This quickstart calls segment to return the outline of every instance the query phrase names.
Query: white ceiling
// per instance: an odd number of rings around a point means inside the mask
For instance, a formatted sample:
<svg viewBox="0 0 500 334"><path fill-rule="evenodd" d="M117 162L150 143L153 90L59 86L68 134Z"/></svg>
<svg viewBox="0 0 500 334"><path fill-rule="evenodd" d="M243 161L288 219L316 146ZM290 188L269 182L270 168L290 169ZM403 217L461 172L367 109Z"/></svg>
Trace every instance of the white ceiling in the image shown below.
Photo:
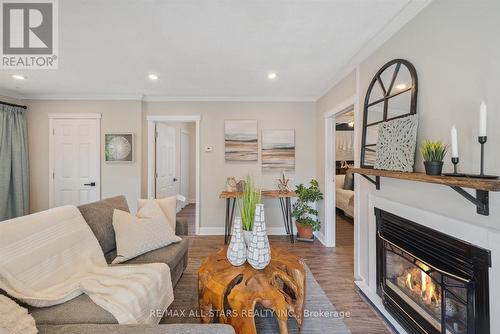
<svg viewBox="0 0 500 334"><path fill-rule="evenodd" d="M364 0L298 1L286 0L234 1L195 0L161 1L157 0L139 1L121 0L103 1L59 0L59 70L0 71L0 90L21 97L32 98L125 97L144 96L151 99L208 99L289 100L315 100L332 85L351 58L402 12L413 0ZM27 76L28 80L18 81L10 78L16 72ZM151 72L157 73L161 79L152 83L146 76ZM278 72L278 79L272 82L266 78L269 71Z"/></svg>

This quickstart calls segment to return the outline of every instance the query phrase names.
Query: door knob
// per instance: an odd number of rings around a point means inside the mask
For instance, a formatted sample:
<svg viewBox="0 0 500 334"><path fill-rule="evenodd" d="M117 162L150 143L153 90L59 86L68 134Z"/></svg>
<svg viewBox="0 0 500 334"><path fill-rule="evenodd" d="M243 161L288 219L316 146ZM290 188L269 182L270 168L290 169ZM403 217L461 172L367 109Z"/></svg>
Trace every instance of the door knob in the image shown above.
<svg viewBox="0 0 500 334"><path fill-rule="evenodd" d="M179 180L177 178L173 178L173 182L175 182Z"/></svg>
<svg viewBox="0 0 500 334"><path fill-rule="evenodd" d="M87 183L83 185L86 186L90 186L95 187L96 185L96 183L94 182L90 182L92 183Z"/></svg>

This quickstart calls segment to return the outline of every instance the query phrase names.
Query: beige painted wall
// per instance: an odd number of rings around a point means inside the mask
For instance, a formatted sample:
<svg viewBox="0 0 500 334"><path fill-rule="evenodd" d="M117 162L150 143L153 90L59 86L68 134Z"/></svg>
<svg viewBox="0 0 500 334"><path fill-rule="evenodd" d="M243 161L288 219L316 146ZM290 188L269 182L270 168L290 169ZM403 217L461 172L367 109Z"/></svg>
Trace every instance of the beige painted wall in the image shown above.
<svg viewBox="0 0 500 334"><path fill-rule="evenodd" d="M131 210L135 211L137 198L140 197L140 186L142 152L141 147L142 130L141 115L141 101L35 101L25 101L28 106L28 130L30 158L30 211L34 212L47 209L49 205L49 163L48 159L49 153L49 113L102 113L101 126L101 197L104 198L120 194L124 194L127 198ZM119 131L135 133L135 162L131 164L108 164L104 162L103 153L104 134Z"/></svg>
<svg viewBox="0 0 500 334"><path fill-rule="evenodd" d="M226 102L152 102L144 104L144 115L201 115L200 133L201 149L200 163L201 167L201 226L207 233L223 232L224 220L224 201L218 198L220 191L224 188L227 176L245 177L248 173L255 175L256 183L265 188L276 188L275 180L279 175L279 171L269 172L262 171L259 162L235 163L226 163L224 157L224 119L257 119L259 123L259 139L261 129L296 129L296 171L288 174L293 180L293 184L307 182L316 176L316 121L314 117L315 109L314 103L260 103ZM283 224L278 201L266 201L267 224L271 227L283 227ZM143 117L143 152L147 150L146 132L147 123ZM146 193L147 172L146 161L143 163L143 194ZM214 152L204 152L204 146L214 146Z"/></svg>
<svg viewBox="0 0 500 334"><path fill-rule="evenodd" d="M413 63L417 70L419 82L418 105L419 126L418 141L425 139L440 139L449 144L451 126L456 123L459 134L460 171L469 173L478 172L480 147L477 141L480 100L484 100L488 106L488 142L485 147L486 155L485 164L487 173L500 175L500 159L497 153L500 142L498 127L500 123L500 46L497 33L500 16L500 3L496 1L458 1L442 0L433 2L359 66L360 101L364 99L368 85L376 71L388 61L395 58L404 58ZM374 196L445 216L477 226L486 228L492 250L500 239L500 193L490 193L490 216L478 215L474 206L448 187L422 183L381 178L381 190L376 191L372 184L361 178L357 178L360 186L360 214L357 218L359 233L358 278L371 285L374 275L369 263L373 241L368 237L373 230L368 223L373 212L369 207L369 196ZM345 96L346 85L342 83L318 102L318 113L330 108L343 99L329 98L335 96ZM500 276L500 252L493 252L490 282L496 282ZM491 289L491 314L498 314L500 307L500 289ZM417 153L416 171L423 171L422 157ZM500 322L492 318L492 332L500 332ZM445 172L452 169L449 154L445 160ZM317 172L322 171L319 159ZM357 119L362 119L358 110ZM465 226L457 224L457 229ZM370 290L375 291L375 285Z"/></svg>

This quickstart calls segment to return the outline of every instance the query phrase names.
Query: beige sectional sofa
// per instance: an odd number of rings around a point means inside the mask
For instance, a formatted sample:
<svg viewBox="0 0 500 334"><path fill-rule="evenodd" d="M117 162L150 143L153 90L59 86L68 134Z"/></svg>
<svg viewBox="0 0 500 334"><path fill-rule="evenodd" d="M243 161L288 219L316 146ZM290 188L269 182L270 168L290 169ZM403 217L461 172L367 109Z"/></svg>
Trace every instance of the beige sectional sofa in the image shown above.
<svg viewBox="0 0 500 334"><path fill-rule="evenodd" d="M231 326L221 325L197 325L189 324L167 325L118 325L116 320L110 313L94 303L87 295L84 294L65 303L49 307L39 308L24 305L35 320L37 327L42 334L89 334L110 333L123 334L142 333L155 334L178 333L188 334L201 333L220 333L229 334L234 332ZM113 211L117 209L129 211L126 199L122 195L78 207L81 213L95 235L109 264L116 256L115 234L112 223ZM122 264L159 263L165 263L169 265L171 273L172 283L174 287L181 277L187 265L189 241L186 237L188 232L187 221L178 218L176 224L176 234L182 237L183 241L143 254Z"/></svg>

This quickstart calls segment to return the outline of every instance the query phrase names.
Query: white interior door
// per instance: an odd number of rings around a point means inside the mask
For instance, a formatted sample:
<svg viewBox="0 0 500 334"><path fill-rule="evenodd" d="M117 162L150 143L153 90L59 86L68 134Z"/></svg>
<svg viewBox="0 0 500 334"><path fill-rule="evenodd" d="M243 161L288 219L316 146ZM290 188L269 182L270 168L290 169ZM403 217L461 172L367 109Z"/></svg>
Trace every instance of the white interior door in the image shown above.
<svg viewBox="0 0 500 334"><path fill-rule="evenodd" d="M80 205L95 201L100 199L100 159L98 123L99 119L53 119L52 126L53 144L51 157L53 157L52 186L53 184L52 206L71 205Z"/></svg>
<svg viewBox="0 0 500 334"><path fill-rule="evenodd" d="M156 142L156 198L162 198L177 195L179 192L179 184L177 176L177 163L176 159L177 145L176 130L175 128L159 122L156 126L157 135Z"/></svg>
<svg viewBox="0 0 500 334"><path fill-rule="evenodd" d="M180 194L184 196L185 198L189 198L190 180L189 172L190 170L190 138L188 133L181 132L181 136L180 151L181 151L180 158ZM182 203L182 206L186 206L188 204L188 200Z"/></svg>

